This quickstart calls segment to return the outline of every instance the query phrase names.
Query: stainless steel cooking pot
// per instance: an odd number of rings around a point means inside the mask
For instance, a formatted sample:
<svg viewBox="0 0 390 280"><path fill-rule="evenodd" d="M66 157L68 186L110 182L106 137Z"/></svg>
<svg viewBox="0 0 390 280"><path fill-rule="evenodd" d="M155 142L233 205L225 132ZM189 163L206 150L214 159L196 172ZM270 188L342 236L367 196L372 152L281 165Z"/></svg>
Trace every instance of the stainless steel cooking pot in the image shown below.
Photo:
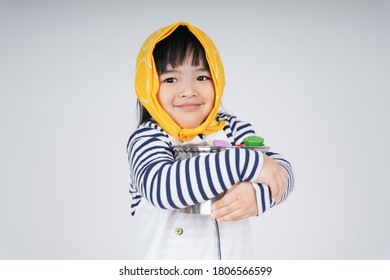
<svg viewBox="0 0 390 280"><path fill-rule="evenodd" d="M201 156L223 151L229 149L237 149L235 148L257 150L263 152L263 153L268 152L270 148L266 146L256 147L227 146L213 146L191 145L177 145L179 146L174 146L175 160L181 160L186 159L197 156ZM186 207L182 209L178 209L179 212L188 214L207 215L211 215L211 205L216 201L223 197L224 193L223 193L210 200L205 201L201 203Z"/></svg>

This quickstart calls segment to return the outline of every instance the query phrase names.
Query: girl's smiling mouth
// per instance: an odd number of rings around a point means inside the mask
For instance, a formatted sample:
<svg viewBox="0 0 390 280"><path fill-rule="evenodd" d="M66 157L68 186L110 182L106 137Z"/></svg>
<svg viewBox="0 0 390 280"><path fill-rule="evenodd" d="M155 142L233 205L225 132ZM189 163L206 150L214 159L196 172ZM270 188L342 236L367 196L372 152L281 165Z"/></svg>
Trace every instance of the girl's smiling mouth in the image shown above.
<svg viewBox="0 0 390 280"><path fill-rule="evenodd" d="M175 107L185 111L192 111L198 109L202 104L203 103L191 102L184 102L186 103L182 103L174 106Z"/></svg>

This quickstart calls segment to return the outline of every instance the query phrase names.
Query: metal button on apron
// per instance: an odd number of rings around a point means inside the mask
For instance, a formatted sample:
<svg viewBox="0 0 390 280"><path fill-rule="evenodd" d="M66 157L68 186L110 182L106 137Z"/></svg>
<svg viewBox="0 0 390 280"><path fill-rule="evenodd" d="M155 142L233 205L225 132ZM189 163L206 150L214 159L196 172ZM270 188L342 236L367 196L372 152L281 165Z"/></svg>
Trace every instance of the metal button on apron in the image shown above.
<svg viewBox="0 0 390 280"><path fill-rule="evenodd" d="M178 235L182 235L183 233L183 229L179 227L178 226L175 230L175 233Z"/></svg>

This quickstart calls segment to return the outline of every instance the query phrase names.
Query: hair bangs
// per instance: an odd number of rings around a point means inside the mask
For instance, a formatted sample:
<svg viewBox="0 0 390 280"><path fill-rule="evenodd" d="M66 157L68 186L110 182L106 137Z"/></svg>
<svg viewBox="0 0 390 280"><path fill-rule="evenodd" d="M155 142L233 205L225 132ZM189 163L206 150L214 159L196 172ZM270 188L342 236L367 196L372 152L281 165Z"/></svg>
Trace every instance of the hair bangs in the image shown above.
<svg viewBox="0 0 390 280"><path fill-rule="evenodd" d="M156 67L158 74L164 73L167 69L168 65L174 68L178 66L183 64L187 59L191 58L191 65L196 66L203 64L206 69L209 69L209 66L206 57L204 48L194 34L190 32L186 26L178 26L169 36L157 43L153 51L153 55Z"/></svg>

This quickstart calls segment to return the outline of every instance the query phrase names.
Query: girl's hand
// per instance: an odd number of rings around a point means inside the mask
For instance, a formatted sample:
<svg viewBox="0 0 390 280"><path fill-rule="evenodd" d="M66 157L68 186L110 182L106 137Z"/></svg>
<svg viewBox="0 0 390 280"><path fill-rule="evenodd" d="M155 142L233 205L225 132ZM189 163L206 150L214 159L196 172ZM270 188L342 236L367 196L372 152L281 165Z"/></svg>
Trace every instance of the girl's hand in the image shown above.
<svg viewBox="0 0 390 280"><path fill-rule="evenodd" d="M226 192L224 196L219 200L213 203L212 208L212 212L211 216L218 221L235 221L258 215L257 201L256 196L256 192L252 185L252 183L248 182L240 182L228 190Z"/></svg>
<svg viewBox="0 0 390 280"><path fill-rule="evenodd" d="M264 184L268 185L271 191L271 195L276 204L278 203L283 195L286 193L288 184L288 172L280 165L271 158L265 155L264 156L263 166L260 174L256 181L258 183Z"/></svg>

